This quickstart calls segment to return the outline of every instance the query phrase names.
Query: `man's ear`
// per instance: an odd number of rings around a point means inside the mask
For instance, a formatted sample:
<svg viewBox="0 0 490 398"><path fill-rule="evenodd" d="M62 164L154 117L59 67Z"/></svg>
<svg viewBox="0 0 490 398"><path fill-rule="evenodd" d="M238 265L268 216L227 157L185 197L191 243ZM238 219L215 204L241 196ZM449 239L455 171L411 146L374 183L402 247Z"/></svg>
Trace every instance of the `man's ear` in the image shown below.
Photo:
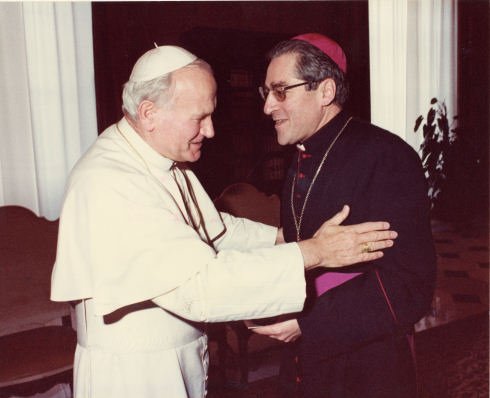
<svg viewBox="0 0 490 398"><path fill-rule="evenodd" d="M320 84L319 88L322 95L322 104L323 106L327 106L331 104L335 98L336 92L336 85L334 80L330 78L328 78L323 81Z"/></svg>
<svg viewBox="0 0 490 398"><path fill-rule="evenodd" d="M154 130L154 117L156 110L155 104L151 101L147 100L143 100L139 105L137 109L138 118L140 122L143 126L145 130L150 132Z"/></svg>

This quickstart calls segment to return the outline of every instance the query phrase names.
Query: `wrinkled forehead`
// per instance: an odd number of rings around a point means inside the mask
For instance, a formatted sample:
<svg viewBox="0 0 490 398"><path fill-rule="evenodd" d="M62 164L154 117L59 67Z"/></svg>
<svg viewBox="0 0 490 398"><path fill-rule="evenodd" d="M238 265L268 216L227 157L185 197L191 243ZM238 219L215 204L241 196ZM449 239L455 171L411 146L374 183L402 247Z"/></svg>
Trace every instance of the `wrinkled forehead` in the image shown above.
<svg viewBox="0 0 490 398"><path fill-rule="evenodd" d="M215 79L211 72L204 68L192 66L181 69L174 74L172 84L173 95L172 101L174 106L188 108L187 111L191 111L191 107L193 113L206 114L211 114L214 110L216 106L217 86Z"/></svg>
<svg viewBox="0 0 490 398"><path fill-rule="evenodd" d="M181 69L173 73L173 84L178 92L193 92L197 94L204 92L216 93L217 85L212 73L207 69L197 65L193 65Z"/></svg>

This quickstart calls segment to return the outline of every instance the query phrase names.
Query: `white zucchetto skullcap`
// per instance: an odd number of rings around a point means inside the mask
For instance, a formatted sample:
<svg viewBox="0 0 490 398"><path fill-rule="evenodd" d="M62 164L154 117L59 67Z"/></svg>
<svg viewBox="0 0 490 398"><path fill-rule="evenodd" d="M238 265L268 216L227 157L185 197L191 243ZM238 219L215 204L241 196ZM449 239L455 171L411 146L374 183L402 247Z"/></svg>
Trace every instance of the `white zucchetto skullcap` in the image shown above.
<svg viewBox="0 0 490 398"><path fill-rule="evenodd" d="M191 63L197 59L195 55L180 47L174 46L160 46L145 52L137 61L134 66L129 80L133 82L142 82L151 80L179 69Z"/></svg>

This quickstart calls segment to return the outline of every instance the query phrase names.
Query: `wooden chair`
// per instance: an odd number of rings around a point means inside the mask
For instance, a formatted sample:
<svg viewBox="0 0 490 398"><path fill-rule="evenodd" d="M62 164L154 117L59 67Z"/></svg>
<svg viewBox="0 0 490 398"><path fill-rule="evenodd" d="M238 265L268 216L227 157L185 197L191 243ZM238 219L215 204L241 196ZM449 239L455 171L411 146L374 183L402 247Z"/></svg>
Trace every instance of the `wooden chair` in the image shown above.
<svg viewBox="0 0 490 398"><path fill-rule="evenodd" d="M228 213L238 217L244 217L256 221L275 226L279 226L280 220L280 199L276 194L268 195L257 189L254 185L247 183L241 182L232 184L225 188L218 198L216 198L214 202L217 209Z"/></svg>
<svg viewBox="0 0 490 398"><path fill-rule="evenodd" d="M247 183L234 183L226 188L214 202L217 209L228 213L238 217L244 217L256 221L275 226L278 226L280 221L280 198L276 195L268 195L257 189L254 185ZM237 339L238 357L238 361L240 372L240 382L242 386L248 384L249 363L248 359L249 349L249 339L253 336L264 339L271 340L266 337L254 334L246 327L242 321L226 323L234 332ZM221 344L227 344L226 341Z"/></svg>
<svg viewBox="0 0 490 398"><path fill-rule="evenodd" d="M49 297L51 272L55 259L58 223L38 217L31 211L19 206L2 206L0 210L0 372L0 398L12 395L30 395L45 391L59 382L71 383L71 375L76 344L76 332L71 328L69 317L69 308L67 304L50 302ZM44 326L55 324L59 326Z"/></svg>
<svg viewBox="0 0 490 398"><path fill-rule="evenodd" d="M39 392L43 392L57 383L64 382L71 384L74 355L76 343L76 332L69 326L47 326L2 336L0 338L0 397L7 397L13 394L24 395L31 395Z"/></svg>

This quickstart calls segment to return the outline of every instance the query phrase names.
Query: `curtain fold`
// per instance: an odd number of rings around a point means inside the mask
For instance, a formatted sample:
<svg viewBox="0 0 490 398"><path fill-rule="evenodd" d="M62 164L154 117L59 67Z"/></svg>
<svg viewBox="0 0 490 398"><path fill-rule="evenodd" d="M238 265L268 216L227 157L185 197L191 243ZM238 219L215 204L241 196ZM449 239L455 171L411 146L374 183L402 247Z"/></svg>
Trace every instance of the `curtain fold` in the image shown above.
<svg viewBox="0 0 490 398"><path fill-rule="evenodd" d="M371 97L371 122L398 134L418 151L422 140L421 132L414 134L413 129L416 119L421 113L425 116L430 106L430 101L433 96L446 103L450 121L457 113L457 0L369 0L369 22Z"/></svg>
<svg viewBox="0 0 490 398"><path fill-rule="evenodd" d="M64 188L69 171L80 156L97 135L90 3L50 2L1 3L0 23L2 32L0 42L0 86L4 95L0 109L1 127L0 171L1 175L0 205L21 205L50 220L58 218L63 197Z"/></svg>

